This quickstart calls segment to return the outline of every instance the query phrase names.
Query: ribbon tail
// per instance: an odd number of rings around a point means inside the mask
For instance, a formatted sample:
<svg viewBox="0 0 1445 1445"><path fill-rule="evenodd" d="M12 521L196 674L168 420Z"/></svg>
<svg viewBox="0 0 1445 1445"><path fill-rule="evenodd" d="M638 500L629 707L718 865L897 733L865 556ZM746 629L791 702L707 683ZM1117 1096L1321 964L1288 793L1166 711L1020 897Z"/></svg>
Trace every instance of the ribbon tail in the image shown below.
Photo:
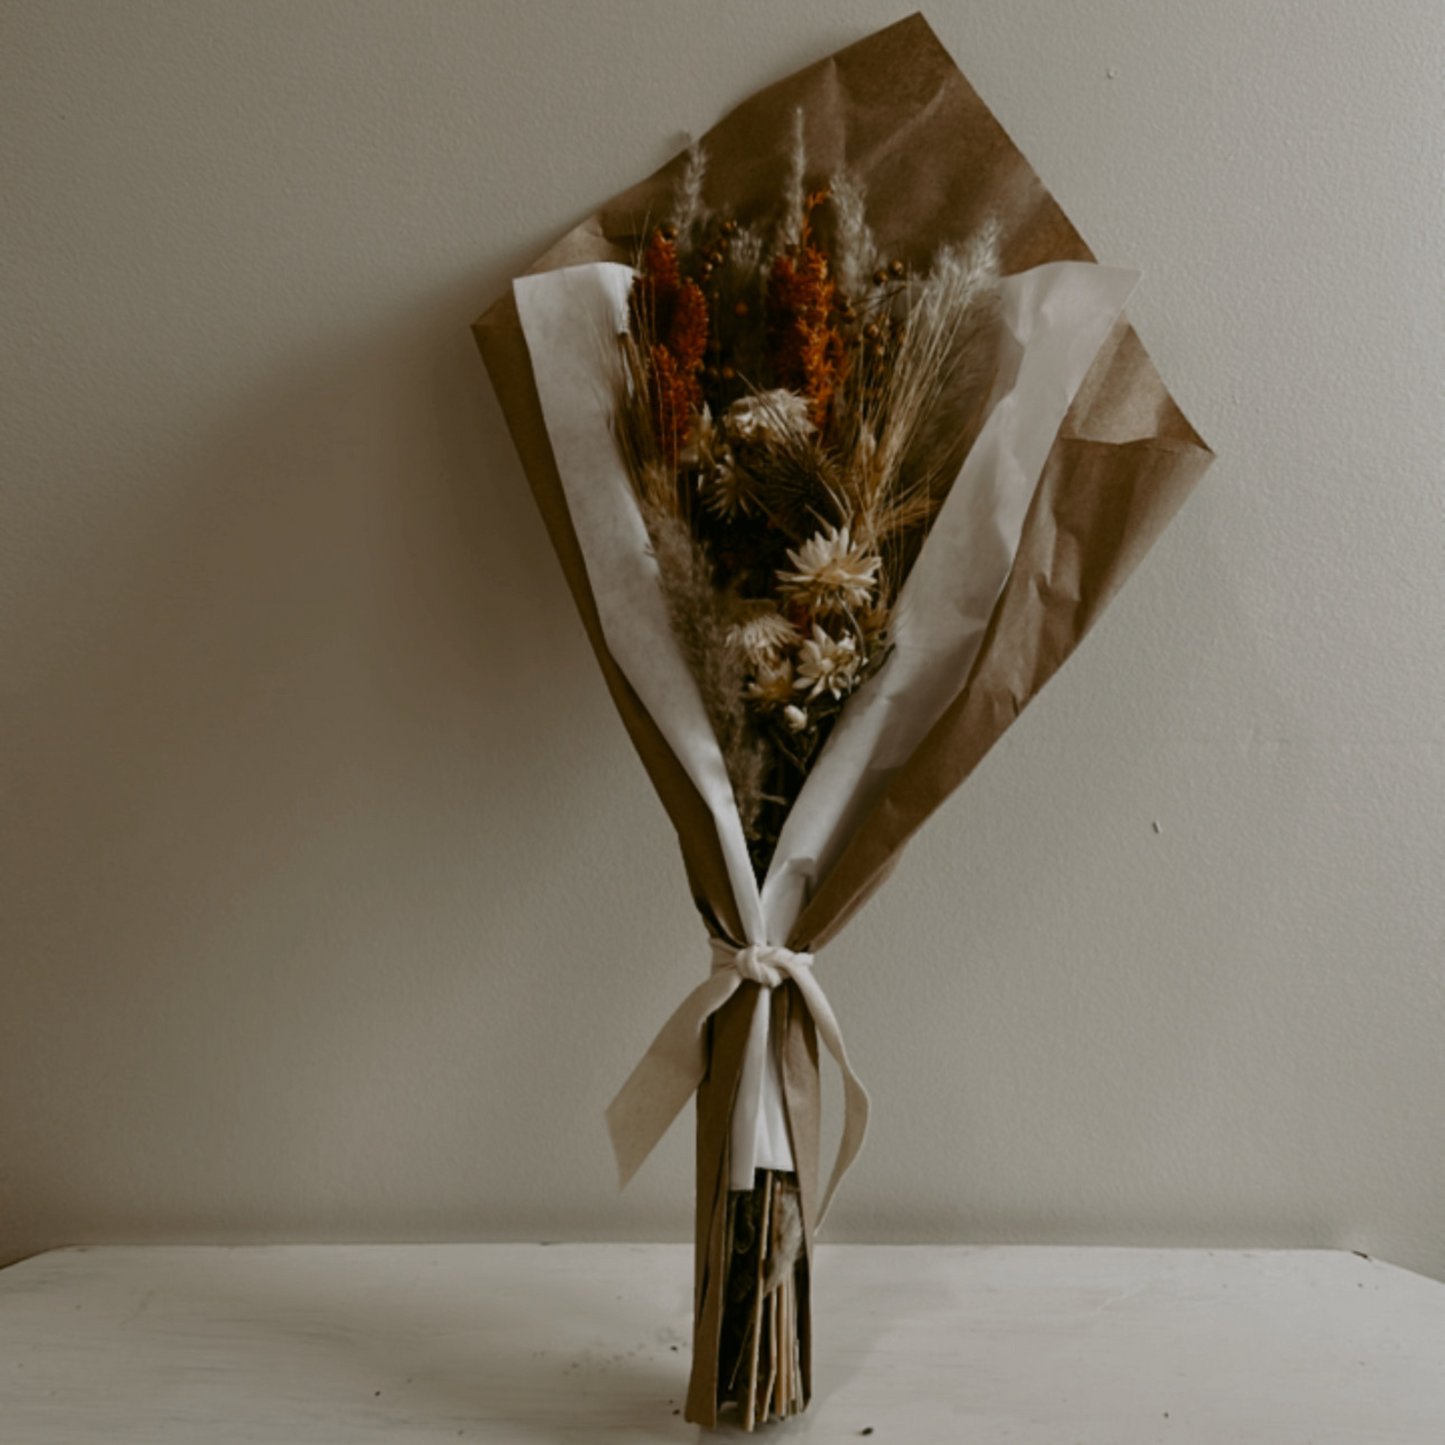
<svg viewBox="0 0 1445 1445"><path fill-rule="evenodd" d="M666 1022L647 1051L604 1113L619 1172L619 1187L625 1188L701 1083L708 1067L703 1035L707 1020L734 994L743 981L735 971L715 973L691 992Z"/></svg>
<svg viewBox="0 0 1445 1445"><path fill-rule="evenodd" d="M866 1133L871 1103L866 1090L849 1063L839 1025L825 994L809 969L800 969L789 974L798 986L820 1036L841 1071L844 1087L844 1125L837 1155L819 1211L815 1229L821 1227L837 1188L861 1149Z"/></svg>

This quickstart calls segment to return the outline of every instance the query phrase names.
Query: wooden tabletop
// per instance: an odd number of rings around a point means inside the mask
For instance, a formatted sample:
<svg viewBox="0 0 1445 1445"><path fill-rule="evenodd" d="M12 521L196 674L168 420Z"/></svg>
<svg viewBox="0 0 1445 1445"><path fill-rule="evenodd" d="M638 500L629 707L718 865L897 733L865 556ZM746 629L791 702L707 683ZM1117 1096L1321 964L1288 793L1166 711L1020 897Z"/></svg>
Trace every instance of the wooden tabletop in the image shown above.
<svg viewBox="0 0 1445 1445"><path fill-rule="evenodd" d="M0 1440L6 1445L301 1445L459 1441L534 1445L697 1440L679 1414L688 1369L691 1249L678 1245L414 1245L70 1249L43 1255L0 1272ZM816 1262L816 1399L802 1420L762 1431L762 1439L914 1445L1438 1445L1445 1440L1445 1285L1351 1253L1072 1248L822 1246Z"/></svg>

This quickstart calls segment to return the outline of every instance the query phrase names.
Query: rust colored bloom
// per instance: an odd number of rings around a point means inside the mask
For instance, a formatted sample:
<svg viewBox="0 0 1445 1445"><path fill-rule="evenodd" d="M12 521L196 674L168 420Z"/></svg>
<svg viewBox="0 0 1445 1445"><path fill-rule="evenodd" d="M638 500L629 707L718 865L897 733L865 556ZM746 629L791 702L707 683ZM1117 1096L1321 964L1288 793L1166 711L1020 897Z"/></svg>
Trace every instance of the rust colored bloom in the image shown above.
<svg viewBox="0 0 1445 1445"><path fill-rule="evenodd" d="M644 250L642 261L642 275L653 287L674 294L681 284L680 265L676 247L659 229L653 232Z"/></svg>
<svg viewBox="0 0 1445 1445"><path fill-rule="evenodd" d="M706 299L698 286L691 281L683 281L678 290L672 311L671 323L665 343L676 359L680 368L696 381L696 375L703 362L708 340L708 312Z"/></svg>
<svg viewBox="0 0 1445 1445"><path fill-rule="evenodd" d="M649 385L651 414L654 431L660 449L670 468L676 468L679 452L689 436L690 414L696 382L681 371L672 352L664 345L654 344L650 349Z"/></svg>
<svg viewBox="0 0 1445 1445"><path fill-rule="evenodd" d="M630 299L631 326L634 336L647 347L650 409L658 444L669 466L676 467L679 453L689 438L691 413L702 400L698 375L706 351L708 332L707 300L695 283L682 277L675 244L658 230L653 233L643 253L641 273L635 278Z"/></svg>
<svg viewBox="0 0 1445 1445"><path fill-rule="evenodd" d="M836 289L826 254L812 244L809 227L805 225L801 243L793 253L780 255L774 263L769 279L766 298L768 334L776 380L784 387L808 398L811 422L821 431L825 426L833 394L842 379L847 353L842 336L830 322ZM827 196L825 191L809 197L809 212Z"/></svg>

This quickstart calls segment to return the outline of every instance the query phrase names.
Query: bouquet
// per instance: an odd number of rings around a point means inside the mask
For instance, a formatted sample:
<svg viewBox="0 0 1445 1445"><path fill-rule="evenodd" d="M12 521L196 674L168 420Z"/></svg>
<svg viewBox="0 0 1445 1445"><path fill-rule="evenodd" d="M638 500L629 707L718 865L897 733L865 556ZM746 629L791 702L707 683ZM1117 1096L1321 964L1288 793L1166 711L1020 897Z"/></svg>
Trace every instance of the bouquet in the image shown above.
<svg viewBox="0 0 1445 1445"><path fill-rule="evenodd" d="M744 1428L803 1410L811 1390L810 1270L814 1235L866 1129L868 1102L813 966L815 954L884 879L906 841L1054 673L1211 458L1172 402L1122 314L1136 274L1098 265L921 20L914 16L755 96L664 169L575 229L476 324L478 341L613 697L674 824L713 955L711 973L684 998L607 1112L624 1184L694 1093L698 1128L694 1354L685 1414L706 1426L733 1409ZM844 1074L845 1121L839 1155L819 1188L818 1040Z"/></svg>

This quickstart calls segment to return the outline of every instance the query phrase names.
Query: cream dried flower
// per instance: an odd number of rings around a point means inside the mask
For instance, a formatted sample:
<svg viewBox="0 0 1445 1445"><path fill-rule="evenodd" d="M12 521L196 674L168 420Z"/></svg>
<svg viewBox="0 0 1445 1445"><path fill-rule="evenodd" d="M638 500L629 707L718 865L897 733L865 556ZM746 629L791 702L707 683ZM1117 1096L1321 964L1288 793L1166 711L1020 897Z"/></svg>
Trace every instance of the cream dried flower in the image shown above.
<svg viewBox="0 0 1445 1445"><path fill-rule="evenodd" d="M718 460L716 469L704 485L703 496L705 504L714 515L729 520L750 512L750 506L753 480L746 470L738 465L731 451L724 450Z"/></svg>
<svg viewBox="0 0 1445 1445"><path fill-rule="evenodd" d="M780 443L786 440L805 440L814 430L810 415L810 403L805 397L784 388L743 396L733 402L725 415L724 424L729 435L740 442Z"/></svg>
<svg viewBox="0 0 1445 1445"><path fill-rule="evenodd" d="M678 451L678 464L684 468L710 470L716 463L720 447L720 437L708 407L704 402L702 409L691 416L686 443Z"/></svg>
<svg viewBox="0 0 1445 1445"><path fill-rule="evenodd" d="M742 648L748 659L756 667L776 662L781 654L795 646L800 639L792 623L767 600L748 603L741 621L731 629L730 639Z"/></svg>
<svg viewBox="0 0 1445 1445"><path fill-rule="evenodd" d="M881 559L861 545L852 543L848 527L834 528L830 526L825 533L816 534L795 551L789 550L787 556L797 570L777 574L785 597L804 602L818 615L856 610L870 603Z"/></svg>
<svg viewBox="0 0 1445 1445"><path fill-rule="evenodd" d="M810 724L806 709L793 705L788 705L783 710L783 718L789 730L795 733L801 732L808 728Z"/></svg>
<svg viewBox="0 0 1445 1445"><path fill-rule="evenodd" d="M759 668L755 678L747 687L746 694L749 701L766 710L789 703L794 691L794 676L791 663L785 658L780 661L764 663Z"/></svg>
<svg viewBox="0 0 1445 1445"><path fill-rule="evenodd" d="M853 636L834 639L815 623L812 637L803 641L798 653L796 691L808 690L808 701L813 700L826 691L836 699L842 699L854 686L860 662Z"/></svg>

